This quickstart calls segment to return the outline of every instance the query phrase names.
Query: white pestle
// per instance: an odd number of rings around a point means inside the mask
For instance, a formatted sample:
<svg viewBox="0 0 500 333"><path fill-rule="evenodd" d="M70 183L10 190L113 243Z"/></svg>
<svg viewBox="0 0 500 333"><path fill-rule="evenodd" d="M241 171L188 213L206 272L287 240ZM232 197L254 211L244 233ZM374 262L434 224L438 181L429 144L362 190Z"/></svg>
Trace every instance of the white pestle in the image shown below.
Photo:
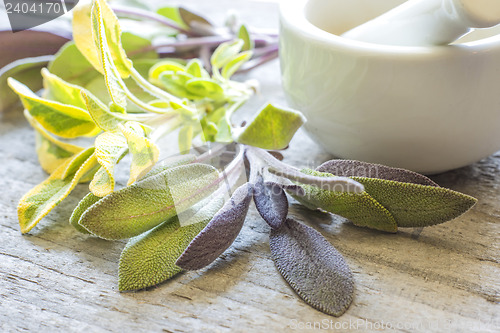
<svg viewBox="0 0 500 333"><path fill-rule="evenodd" d="M444 45L449 44L476 28L487 28L500 24L500 0L410 0L376 18L342 34L345 38L378 44L408 46L421 46Z"/></svg>

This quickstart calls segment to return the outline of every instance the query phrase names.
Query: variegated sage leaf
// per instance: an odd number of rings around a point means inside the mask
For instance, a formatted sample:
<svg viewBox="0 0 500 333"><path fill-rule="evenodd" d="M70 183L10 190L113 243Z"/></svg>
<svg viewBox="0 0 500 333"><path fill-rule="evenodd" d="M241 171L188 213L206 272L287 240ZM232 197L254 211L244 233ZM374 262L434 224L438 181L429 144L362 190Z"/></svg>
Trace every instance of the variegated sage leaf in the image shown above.
<svg viewBox="0 0 500 333"><path fill-rule="evenodd" d="M61 165L43 182L32 189L21 198L17 209L21 232L24 233L28 232L45 216L55 207L66 198L82 178L84 178L91 174L95 173L97 165L97 161L93 153L94 148L90 148L79 153ZM79 160L79 164L74 162Z"/></svg>
<svg viewBox="0 0 500 333"><path fill-rule="evenodd" d="M31 116L27 110L24 110L24 114L29 123L36 130L36 150L39 162L41 166L47 173L51 173L75 154L80 152L85 148L68 143L63 142L54 137L46 130Z"/></svg>
<svg viewBox="0 0 500 333"><path fill-rule="evenodd" d="M8 78L8 85L18 94L24 106L28 111L32 117L36 120L48 131L64 138L73 138L84 135L87 136L94 136L100 131L93 121L89 114L81 108L41 98L34 93L25 85L14 79Z"/></svg>
<svg viewBox="0 0 500 333"><path fill-rule="evenodd" d="M359 177L383 179L387 180L424 185L439 187L440 186L427 177L418 173L404 169L390 167L383 165L353 160L346 160L336 159L325 162L316 169L317 171L329 173L337 176L350 177Z"/></svg>
<svg viewBox="0 0 500 333"><path fill-rule="evenodd" d="M92 181L89 188L93 194L99 197L102 197L107 195L114 191L115 184L114 169L119 160L125 156L128 151L127 141L124 136L119 133L113 132L104 132L97 137L95 141L95 154L98 161L102 168L97 172Z"/></svg>
<svg viewBox="0 0 500 333"><path fill-rule="evenodd" d="M348 308L352 302L354 291L354 283L352 274L342 255L317 231L292 219L287 219L285 224L279 229L271 229L270 240L270 246L272 257L278 270L292 288L306 303L323 312L337 317L342 315Z"/></svg>
<svg viewBox="0 0 500 333"><path fill-rule="evenodd" d="M272 182L265 182L262 176L258 174L254 190L254 200L257 210L263 219L268 223L270 227L276 229L280 228L285 221L288 214L288 200L283 189L279 184Z"/></svg>
<svg viewBox="0 0 500 333"><path fill-rule="evenodd" d="M248 182L235 190L232 196L211 220L205 228L193 240L179 258L175 264L186 270L195 270L200 269L210 264L216 259L234 242L242 227L247 214L252 196L252 187Z"/></svg>
<svg viewBox="0 0 500 333"><path fill-rule="evenodd" d="M129 121L123 125L119 125L120 130L127 140L129 150L132 155L132 160L130 170L130 176L127 185L131 185L133 183L143 174L151 170L158 160L159 154L159 149L155 143L147 137L147 131L140 123Z"/></svg>
<svg viewBox="0 0 500 333"><path fill-rule="evenodd" d="M294 198L305 206L311 209L315 209L320 208L327 211L344 217L350 220L355 225L379 230L389 232L397 232L397 225L395 219L388 210L367 192L355 193L332 191L314 186L300 184L306 195L296 195L295 193L289 192ZM322 177L330 177L333 175L308 169L301 170L304 174Z"/></svg>
<svg viewBox="0 0 500 333"><path fill-rule="evenodd" d="M69 220L70 225L71 225L78 231L82 233L89 234L89 232L78 223L81 217L86 210L101 199L101 198L89 192L84 198L83 197L73 211L71 216Z"/></svg>
<svg viewBox="0 0 500 333"><path fill-rule="evenodd" d="M216 190L220 182L219 173L214 167L204 164L190 164L176 167L147 178L125 188L112 192L87 210L82 216L79 223L90 232L104 239L122 239L136 236L158 225L164 221L184 211Z"/></svg>

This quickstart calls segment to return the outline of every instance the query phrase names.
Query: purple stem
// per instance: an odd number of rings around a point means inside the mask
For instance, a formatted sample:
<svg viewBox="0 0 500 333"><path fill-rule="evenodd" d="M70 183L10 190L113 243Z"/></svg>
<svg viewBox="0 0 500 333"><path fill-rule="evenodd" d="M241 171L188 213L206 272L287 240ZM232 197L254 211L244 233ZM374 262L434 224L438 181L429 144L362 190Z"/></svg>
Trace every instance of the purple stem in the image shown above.
<svg viewBox="0 0 500 333"><path fill-rule="evenodd" d="M126 7L127 6L111 5L113 11L118 15L134 16L148 19L159 23L163 25L176 30L188 36L196 36L192 32L185 29L181 27L175 22L161 15L148 11L136 8Z"/></svg>
<svg viewBox="0 0 500 333"><path fill-rule="evenodd" d="M246 73L253 69L254 69L262 65L275 59L279 56L278 50L272 52L250 61L237 72L238 73Z"/></svg>

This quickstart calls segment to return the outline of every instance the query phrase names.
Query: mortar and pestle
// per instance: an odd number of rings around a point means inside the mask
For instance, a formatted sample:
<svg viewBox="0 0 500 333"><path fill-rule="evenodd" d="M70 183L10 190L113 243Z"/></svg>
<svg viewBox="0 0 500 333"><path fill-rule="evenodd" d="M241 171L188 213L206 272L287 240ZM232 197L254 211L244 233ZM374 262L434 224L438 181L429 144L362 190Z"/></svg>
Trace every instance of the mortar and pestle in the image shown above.
<svg viewBox="0 0 500 333"><path fill-rule="evenodd" d="M305 126L309 135L329 152L340 158L354 159L400 167L428 174L435 174L471 164L500 150L500 25L500 0L494 0L302 0L295 0L282 5L280 21L280 56L283 88L289 104L304 113L309 120Z"/></svg>

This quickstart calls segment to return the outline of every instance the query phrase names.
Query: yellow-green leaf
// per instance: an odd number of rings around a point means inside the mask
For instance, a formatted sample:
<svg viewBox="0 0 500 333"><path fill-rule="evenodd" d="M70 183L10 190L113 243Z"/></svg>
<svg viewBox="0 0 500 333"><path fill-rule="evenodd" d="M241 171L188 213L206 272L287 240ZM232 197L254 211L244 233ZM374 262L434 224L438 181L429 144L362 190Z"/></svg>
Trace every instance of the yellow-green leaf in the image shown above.
<svg viewBox="0 0 500 333"><path fill-rule="evenodd" d="M243 40L244 43L242 49L244 51L248 51L253 49L254 47L254 42L246 26L245 25L241 25L238 32L238 38L242 40Z"/></svg>
<svg viewBox="0 0 500 333"><path fill-rule="evenodd" d="M81 93L86 105L86 108L97 126L105 131L112 131L117 130L118 124L122 123L126 121L125 117L122 116L118 113L110 111L107 106L98 99L93 95L87 91L82 90Z"/></svg>
<svg viewBox="0 0 500 333"><path fill-rule="evenodd" d="M97 161L93 153L93 148L83 151L64 163L55 170L50 177L24 195L21 199L18 206L18 216L21 232L24 233L28 232L45 216L66 197L78 183L81 178L87 177L88 174L91 174L96 171ZM85 162L78 167L77 170L70 174L65 176L67 169L72 165L74 160L81 160L85 158Z"/></svg>
<svg viewBox="0 0 500 333"><path fill-rule="evenodd" d="M270 150L277 149L283 149L288 145L295 133L306 121L305 117L298 111L278 107L268 104L258 112L254 118L237 136L236 141L240 143Z"/></svg>
<svg viewBox="0 0 500 333"><path fill-rule="evenodd" d="M8 83L11 88L19 95L24 106L33 118L37 121L47 130L52 133L65 138L74 138L80 136L94 136L100 131L93 121L89 114L84 110L74 106L62 104L58 102L47 100L39 97L31 91L28 87L14 79L9 78Z"/></svg>
<svg viewBox="0 0 500 333"><path fill-rule="evenodd" d="M221 74L224 78L228 79L238 71L244 63L245 63L252 57L253 53L252 51L247 51L240 53L235 56L225 65L224 66Z"/></svg>
<svg viewBox="0 0 500 333"><path fill-rule="evenodd" d="M89 188L93 194L99 197L102 197L113 192L115 184L114 171L115 166L118 162L128 151L127 141L123 135L115 132L104 132L97 137L95 141L95 155L102 168L98 170L91 183Z"/></svg>
<svg viewBox="0 0 500 333"><path fill-rule="evenodd" d="M81 94L82 87L69 83L51 73L44 67L41 71L44 81L44 98L58 102L63 104L72 105L84 109L86 108L85 102Z"/></svg>
<svg viewBox="0 0 500 333"><path fill-rule="evenodd" d="M236 40L223 43L216 49L211 57L211 62L212 66L216 69L222 68L226 64L236 55L240 52L244 44L244 41L240 39L236 39Z"/></svg>
<svg viewBox="0 0 500 333"><path fill-rule="evenodd" d="M85 148L68 143L63 142L54 137L48 132L31 116L27 110L24 110L24 114L29 123L35 130L36 146L36 150L41 167L49 174L55 171L55 169L65 162L75 154L80 152Z"/></svg>
<svg viewBox="0 0 500 333"><path fill-rule="evenodd" d="M172 168L150 177L144 179L132 185L109 194L87 210L82 216L79 223L90 232L102 238L109 239L122 239L136 236L158 225L162 222L184 211L209 195L218 188L220 180L218 171L213 166L202 164L190 164Z"/></svg>
<svg viewBox="0 0 500 333"><path fill-rule="evenodd" d="M224 90L215 80L209 79L196 78L192 78L186 82L185 87L190 94L196 95L203 98L208 98L216 100L222 99L225 97Z"/></svg>
<svg viewBox="0 0 500 333"><path fill-rule="evenodd" d="M157 146L151 140L147 138L147 134L142 126L135 122L128 122L123 125L119 125L121 131L127 140L128 145L130 152L132 155L132 159L128 184L129 185L135 182L142 175L146 173L158 162L159 150Z"/></svg>
<svg viewBox="0 0 500 333"><path fill-rule="evenodd" d="M106 48L109 49L111 61L115 64L118 72L121 77L125 78L129 76L132 63L128 58L122 46L121 37L121 30L119 22L116 16L106 2L102 0L95 0L93 1L80 1L78 5L73 9L73 38L79 50L95 68L103 74L105 69L103 68L99 53L99 48L95 46L93 36L96 32L96 27L91 20L91 12L94 9L98 15L98 20L101 21L102 27L101 31L106 33L102 36L101 40L106 43Z"/></svg>
<svg viewBox="0 0 500 333"><path fill-rule="evenodd" d="M189 74L196 78L202 78L206 79L210 78L210 76L203 66L202 62L197 58L191 60L186 64L186 68L185 71Z"/></svg>
<svg viewBox="0 0 500 333"><path fill-rule="evenodd" d="M160 85L161 85L160 76L163 72L169 71L175 73L179 72L184 72L186 68L181 64L177 62L170 60L163 60L158 62L150 68L149 73L149 80L155 84Z"/></svg>
<svg viewBox="0 0 500 333"><path fill-rule="evenodd" d="M125 108L127 103L125 90L126 88L125 84L121 78L121 76L127 77L125 69L130 72L131 63L130 60L126 59L130 64L129 68L126 69L125 63L120 61L120 57L116 58L117 53L123 53L126 57L125 53L121 47L112 35L108 46L108 36L110 24L106 25L103 18L107 14L111 13L115 19L114 15L109 7L101 0L94 0L91 13L92 33L95 47L98 52L99 59L102 69L110 97L113 102L121 107ZM118 28L114 33L119 33L119 24L113 21L111 25L116 25Z"/></svg>

